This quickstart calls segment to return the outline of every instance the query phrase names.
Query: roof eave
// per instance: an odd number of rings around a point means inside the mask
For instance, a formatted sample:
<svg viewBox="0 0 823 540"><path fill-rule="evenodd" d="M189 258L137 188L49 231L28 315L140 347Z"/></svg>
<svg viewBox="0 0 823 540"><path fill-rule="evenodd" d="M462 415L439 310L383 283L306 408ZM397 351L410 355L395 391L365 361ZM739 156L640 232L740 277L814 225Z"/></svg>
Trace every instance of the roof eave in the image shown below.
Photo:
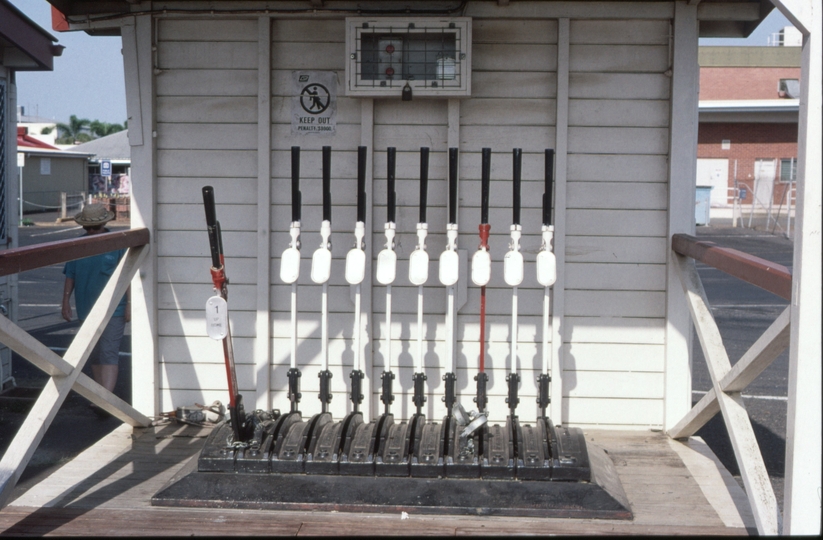
<svg viewBox="0 0 823 540"><path fill-rule="evenodd" d="M41 148L21 146L18 146L17 152L29 155L38 155L52 157L72 159L72 158L89 160L92 155L90 154L73 152L57 149L52 150Z"/></svg>
<svg viewBox="0 0 823 540"><path fill-rule="evenodd" d="M0 41L5 41L11 44L18 54L6 54L3 61L4 66L19 71L53 71L53 58L62 54L62 47L53 44L58 40L28 18L14 6L5 0L0 0Z"/></svg>
<svg viewBox="0 0 823 540"><path fill-rule="evenodd" d="M746 112L755 113L778 112L799 112L799 99L779 99L777 100L707 100L699 101L698 106L699 112L734 113Z"/></svg>
<svg viewBox="0 0 823 540"><path fill-rule="evenodd" d="M699 37L748 37L773 9L774 5L768 0L739 1L717 0L704 0L698 5ZM68 29L83 30L92 35L104 34L108 35L119 33L119 25L116 21L119 16L146 11L141 3L134 0L48 0L53 6L68 18L85 16L97 19L97 23L89 25L87 20L71 28L76 23L70 23ZM385 6L385 2L371 1L354 2L341 0L323 0L322 5L337 4L351 4L353 11L368 5ZM162 4L159 9L167 8L171 4L193 4L198 0L179 0ZM270 0L261 4L260 10L269 9L273 5L285 0ZM434 4L433 0L405 0L406 4L419 3ZM216 2L203 2L205 11L213 10ZM100 25L101 19L111 18L111 25ZM306 4L316 9L316 3L306 0ZM151 3L145 3L149 10L153 8ZM289 4L294 4L294 0L289 0Z"/></svg>

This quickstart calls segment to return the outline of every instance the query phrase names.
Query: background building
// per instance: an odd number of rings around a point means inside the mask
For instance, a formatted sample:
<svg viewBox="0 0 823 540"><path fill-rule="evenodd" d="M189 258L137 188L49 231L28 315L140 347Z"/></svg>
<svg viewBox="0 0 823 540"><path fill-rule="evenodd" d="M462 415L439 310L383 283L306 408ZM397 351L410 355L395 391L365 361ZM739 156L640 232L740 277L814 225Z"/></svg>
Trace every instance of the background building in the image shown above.
<svg viewBox="0 0 823 540"><path fill-rule="evenodd" d="M712 186L711 205L717 209L731 207L737 187L742 205L755 205L755 212L780 211L785 217L790 200L790 190L796 177L798 128L800 61L800 47L774 46L770 47L700 47L700 86L697 185Z"/></svg>
<svg viewBox="0 0 823 540"><path fill-rule="evenodd" d="M75 146L73 151L91 154L88 164L88 186L90 193L96 193L104 191L111 192L126 196L130 194L130 171L131 167L130 148L128 141L128 129ZM104 160L110 163L111 173L107 178L102 175L101 165Z"/></svg>
<svg viewBox="0 0 823 540"><path fill-rule="evenodd" d="M29 135L26 127L18 127L17 150L22 156L23 166L19 169L22 176L22 213L58 210L61 206L61 193L66 193L78 200L80 194L88 191L88 162L90 155L86 153L61 150Z"/></svg>
<svg viewBox="0 0 823 540"><path fill-rule="evenodd" d="M17 123L18 127L26 127L28 137L39 140L56 148L57 131L56 122L55 120L28 114L23 106L17 106Z"/></svg>

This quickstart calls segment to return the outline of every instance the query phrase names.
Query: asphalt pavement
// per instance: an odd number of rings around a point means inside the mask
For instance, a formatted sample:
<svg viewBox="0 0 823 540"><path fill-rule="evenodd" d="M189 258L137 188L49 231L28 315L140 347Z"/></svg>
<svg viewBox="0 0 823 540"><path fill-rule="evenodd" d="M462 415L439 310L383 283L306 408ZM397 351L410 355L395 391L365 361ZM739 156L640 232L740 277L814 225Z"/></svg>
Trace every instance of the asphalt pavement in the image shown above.
<svg viewBox="0 0 823 540"><path fill-rule="evenodd" d="M732 364L737 361L789 303L785 300L698 262L697 267ZM787 350L744 391L744 400L781 509L783 501L788 373L788 354ZM119 422L113 418L101 419L91 412L85 400L72 392L60 411L21 479L21 487L25 489L116 428ZM76 321L67 324L60 315L60 302L63 284L62 265L54 265L20 274L20 301L18 319L20 325L59 354L64 352L79 327ZM792 268L793 240L763 230L732 228L727 220L713 220L712 226L697 228L697 236ZM24 246L80 236L83 231L73 223L55 224L53 214L30 215L36 226L20 228L20 244ZM8 446L36 392L25 391L17 398L0 398L0 452ZM722 418L718 415L698 432L731 473L739 478L739 472ZM711 388L711 382L696 334L693 338L693 403ZM128 324L121 349L120 375L115 393L130 402L131 356L130 329ZM41 388L47 377L23 359L14 357L13 372L19 388ZM127 224L113 223L111 229L126 228Z"/></svg>

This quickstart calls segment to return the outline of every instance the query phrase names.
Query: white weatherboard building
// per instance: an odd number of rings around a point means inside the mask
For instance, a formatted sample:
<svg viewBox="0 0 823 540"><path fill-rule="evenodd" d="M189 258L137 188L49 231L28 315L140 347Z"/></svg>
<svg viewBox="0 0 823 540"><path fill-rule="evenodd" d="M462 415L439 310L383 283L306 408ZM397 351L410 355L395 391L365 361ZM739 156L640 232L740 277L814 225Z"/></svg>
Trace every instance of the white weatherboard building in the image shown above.
<svg viewBox="0 0 823 540"><path fill-rule="evenodd" d="M51 0L74 29L107 30L122 34L132 163L132 225L152 230L152 253L133 286L134 405L145 414L228 397L221 346L206 336L204 304L212 293L201 187L213 185L223 230L239 385L248 407L285 407L290 347L290 287L279 280L279 257L290 241L290 147L301 146L302 233L303 259L299 281L299 366L303 372L301 409L308 415L318 411L321 287L309 280L310 256L321 240L321 146L332 145L333 265L329 297L333 414L338 418L352 406L346 395L358 332L366 367L366 417L379 411L379 376L386 362L382 341L390 330L398 373L395 413L407 418L411 411L411 371L416 351L416 288L406 280L408 258L416 242L419 147L431 147L428 250L434 262L446 244L447 148L460 148L459 247L469 257L478 246L480 151L492 147L491 226L492 278L488 292L489 409L494 422L505 417L511 289L502 280L502 258L507 249L511 210L511 150L523 148L523 245L527 275L520 289L519 368L522 375L520 417L536 414L534 379L540 371L543 333L549 333L552 370L552 420L575 425L631 429L669 429L690 410L691 319L671 253L671 235L694 232L694 188L698 109L698 37L747 36L772 7L762 2L565 2L559 1L355 2L314 0L310 2L140 2ZM540 242L543 149L556 149L554 212L558 279L552 291L552 324L542 325L542 290L534 276L534 261ZM433 261L424 293L428 416L442 416L446 296ZM458 400L471 409L479 346L479 292L462 265L455 335ZM343 276L345 254L354 242L356 153L359 144L369 147L366 245L372 254L363 287L361 327L355 328L353 293ZM392 328L384 327L385 289L374 278L374 260L385 242L386 147L397 147L398 266ZM388 51L379 33L416 51L435 33L449 43L431 63L442 84L434 88L411 64L389 74L383 55L366 61L366 42ZM819 1L774 2L804 34L805 68L819 78ZM323 130L299 131L301 74L337 81L314 96L333 107ZM808 259L805 281L819 293L819 239L800 244L795 271ZM792 363L810 342L799 336L819 322L819 298L792 328ZM819 112L819 89L809 94L807 85L800 115ZM790 390L819 399L819 385L806 387L803 379ZM819 218L819 186L810 186L811 211ZM819 148L819 119L810 127L808 144ZM410 75L411 101L401 100L403 77ZM806 173L819 176L819 155ZM790 439L795 425L790 404Z"/></svg>
<svg viewBox="0 0 823 540"><path fill-rule="evenodd" d="M302 146L303 262L299 284L299 348L304 410L318 407L321 287L310 280L310 256L321 240L321 146L332 145L333 267L329 298L334 413L342 415L351 405L345 394L353 360L353 332L360 331L371 390L370 410L377 411L383 356L385 289L367 271L361 329L355 329L351 288L344 279L345 255L354 243L356 146L369 146L367 245L375 257L385 242L386 147L398 148L398 279L393 286L393 348L401 365L397 382L406 395L397 398L403 417L411 411L411 370L416 349L416 287L407 282L407 261L416 239L420 146L432 148L428 246L432 261L424 301L429 415L443 416L446 292L437 279L437 257L446 244L447 148L460 148L459 248L470 255L478 245L480 148L492 147L492 236L493 278L487 291L491 414L504 419L510 331L511 288L502 281L502 257L508 249L511 201L512 147L524 148L523 245L527 262L526 279L520 289L519 360L523 416L537 414L535 380L540 371L542 331L550 332L553 363L553 418L576 424L662 429L670 414L680 418L690 406L688 319L678 281L667 285L668 237L671 231L691 232L690 215L669 210L678 197L693 201L692 187L669 189L672 179L694 167L671 156L674 3L610 9L606 19L574 18L575 9L540 4L527 11L484 4L468 6L471 44L461 68L472 73L466 95L415 96L411 102L400 100L400 86L385 95L347 96L347 21L345 17L156 17L151 35L144 35L140 18L123 35L136 41L138 79L142 45L155 48L149 95L129 96L150 109L156 137L147 158L156 174L152 192L134 177L137 212L156 230L155 273L145 277L157 294L148 296L150 324L134 327L134 344L155 343L156 350L135 345L136 373L156 373L155 392L138 391L133 395L159 400L159 410L226 397L222 347L206 337L203 308L210 294L208 248L200 188L213 184L224 235L239 383L248 401L262 408L284 406L290 351L290 287L279 281L279 257L290 241L290 146ZM338 81L335 135L294 135L292 130L294 71L334 71ZM540 246L543 149L557 150L555 244L561 275L554 289L552 327L542 328L542 290L534 275L534 257ZM460 401L470 406L479 351L479 288L471 285L465 263L460 281L463 304L457 315L456 361ZM696 111L683 115L684 133L696 128ZM687 36L697 45L694 16ZM682 76L696 77L696 68Z"/></svg>

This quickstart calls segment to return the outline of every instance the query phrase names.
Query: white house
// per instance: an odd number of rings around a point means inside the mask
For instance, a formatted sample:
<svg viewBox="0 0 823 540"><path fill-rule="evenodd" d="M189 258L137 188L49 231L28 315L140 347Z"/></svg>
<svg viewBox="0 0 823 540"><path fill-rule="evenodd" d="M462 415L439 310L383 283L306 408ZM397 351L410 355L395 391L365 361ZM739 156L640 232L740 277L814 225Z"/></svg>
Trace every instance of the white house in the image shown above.
<svg viewBox="0 0 823 540"><path fill-rule="evenodd" d="M757 4L743 3L731 11L676 3L514 3L470 2L460 9L448 2L421 9L418 16L375 3L374 13L349 23L357 11L304 9L287 15L275 9L213 15L186 1L187 13L146 12L87 26L117 26L123 35L135 201L131 219L154 230L153 258L141 281L146 312L134 322L135 405L142 410L167 410L183 404L226 398L222 348L206 336L203 305L210 294L208 248L200 189L213 184L224 232L239 383L247 401L265 409L283 402L289 358L289 287L278 280L279 257L289 241L290 146L301 146L304 262L299 283L299 351L305 410L313 408L320 360L320 288L309 280L309 257L320 237L320 146L332 145L334 270L329 294L333 383L337 413L349 406L345 393L352 362L353 302L342 272L345 255L353 241L355 157L358 144L370 148L367 246L376 254L384 243L386 146L398 147L398 249L401 277L415 241L419 147L432 147L428 249L434 254L425 301L429 413L441 417L445 318L444 287L436 280L436 257L445 244L446 149L460 148L460 249L472 254L478 244L480 148L492 147L492 256L495 263L489 293L490 412L504 417L511 289L502 282L502 255L507 251L512 147L524 148L523 246L527 261L526 279L520 290L520 361L523 409L536 409L534 380L540 369L543 291L534 278L534 255L540 246L540 204L543 185L542 151L556 149L555 242L560 274L553 291L551 342L553 365L552 418L568 423L633 428L663 427L678 420L692 405L689 378L690 327L679 283L668 274L668 239L673 232L691 232L696 113L698 19L714 29L717 19L753 24L761 17ZM379 17L393 17L399 25L465 21L461 70L471 87L458 93L426 96L418 88L411 102L400 100L400 86L370 93L350 91L347 69L354 27ZM337 80L335 134L294 135L292 131L294 71L331 72ZM465 301L457 316L458 389L461 400L469 404L479 349L479 292L462 273ZM369 274L365 281L361 335L369 383L378 380L385 361L382 354L384 290ZM394 287L393 335L403 368L413 366L409 343L416 339L416 288L400 277ZM412 374L401 368L398 382L408 394ZM376 411L379 389L372 383L371 408ZM404 416L412 405L405 395L399 399ZM81 29L86 17L68 17Z"/></svg>

